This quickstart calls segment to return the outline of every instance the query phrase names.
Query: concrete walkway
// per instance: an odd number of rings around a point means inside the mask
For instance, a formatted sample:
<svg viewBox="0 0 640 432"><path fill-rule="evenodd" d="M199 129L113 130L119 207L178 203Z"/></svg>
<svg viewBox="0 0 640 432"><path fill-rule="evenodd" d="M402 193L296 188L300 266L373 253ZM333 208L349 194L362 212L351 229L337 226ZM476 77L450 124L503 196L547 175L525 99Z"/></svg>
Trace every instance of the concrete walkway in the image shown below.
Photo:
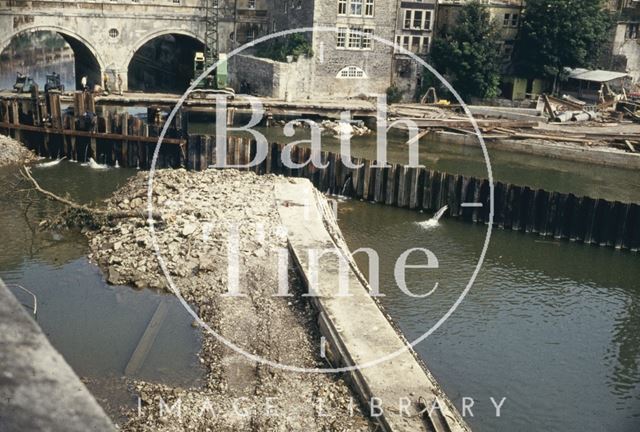
<svg viewBox="0 0 640 432"><path fill-rule="evenodd" d="M0 279L0 432L23 432L32 431L47 432L98 432L115 430L110 420L71 368L49 342L42 331L29 314Z"/></svg>
<svg viewBox="0 0 640 432"><path fill-rule="evenodd" d="M371 296L353 269L349 269L348 276L350 297L337 297L339 282L338 259L331 257L332 253L342 254L348 252L342 241L337 242L327 229L327 216L330 212L323 199L319 199L311 183L305 179L290 179L289 184L276 185L276 198L282 222L288 231L289 247L308 288L310 279L309 264L309 250L332 251L319 261L317 289L318 296L312 298L315 307L319 314L319 328L327 343L327 357L334 367L342 367L371 362L405 347L405 340L396 330ZM460 432L470 430L466 424L427 369L416 358L412 350L405 350L399 355L375 366L351 371L351 383L364 405L371 408L372 398L379 398L374 404L380 402L384 412L378 419L387 431L445 431ZM441 410L434 409L431 415L425 412L422 403L432 406L440 406Z"/></svg>

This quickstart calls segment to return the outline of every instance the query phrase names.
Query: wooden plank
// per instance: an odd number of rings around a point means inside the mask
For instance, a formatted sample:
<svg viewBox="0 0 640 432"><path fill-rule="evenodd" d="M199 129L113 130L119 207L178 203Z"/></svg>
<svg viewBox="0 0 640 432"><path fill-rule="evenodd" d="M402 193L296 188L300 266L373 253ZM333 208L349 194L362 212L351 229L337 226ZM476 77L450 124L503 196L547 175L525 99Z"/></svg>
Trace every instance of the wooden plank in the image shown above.
<svg viewBox="0 0 640 432"><path fill-rule="evenodd" d="M85 137L103 139L107 139L127 141L139 141L156 143L159 139L156 137L137 137L121 134L115 134L99 133L87 131L69 130L59 130L51 128L42 127L20 124L14 124L1 122L0 127L9 129L39 132L53 134L78 137ZM164 144L182 145L186 143L186 139L164 138L162 142Z"/></svg>
<svg viewBox="0 0 640 432"><path fill-rule="evenodd" d="M143 365L147 357L152 346L156 339L162 324L167 316L168 310L168 302L163 299L160 302L138 344L125 368L124 372L125 376L134 376L140 369Z"/></svg>

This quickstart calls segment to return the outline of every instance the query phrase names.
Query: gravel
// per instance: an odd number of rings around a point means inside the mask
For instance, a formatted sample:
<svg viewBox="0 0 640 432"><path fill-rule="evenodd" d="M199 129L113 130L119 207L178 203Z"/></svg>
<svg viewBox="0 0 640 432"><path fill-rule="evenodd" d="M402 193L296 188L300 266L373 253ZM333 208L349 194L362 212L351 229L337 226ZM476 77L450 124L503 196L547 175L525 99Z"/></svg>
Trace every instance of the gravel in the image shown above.
<svg viewBox="0 0 640 432"><path fill-rule="evenodd" d="M10 137L4 135L0 135L0 167L15 164L22 164L36 159L35 155L18 141L17 141Z"/></svg>
<svg viewBox="0 0 640 432"><path fill-rule="evenodd" d="M246 351L273 361L306 368L326 367L319 355L320 338L316 326L315 315L301 292L302 285L290 268L289 275L291 297L273 297L278 288L277 251L286 247L286 233L280 225L273 192L276 183L289 181L282 177L230 170L195 172L180 170L162 170L155 173L153 195L154 209L161 214L163 222L156 226L157 241L168 271L182 296L211 328ZM340 375L294 373L250 360L227 347L205 329L199 358L207 370L204 387L185 389L138 381L133 384L134 392L141 400L141 409L127 412L128 420L121 428L126 431L218 431L222 430L287 431L363 431L376 429L375 424L363 414L355 396ZM92 259L102 267L109 282L115 284L129 284L139 288L167 289L166 281L160 270L148 228L140 218L124 219L89 232ZM109 209L145 210L148 174L141 173L132 179L106 203ZM242 297L223 297L228 288L227 246L232 226L237 224L239 239L239 278Z"/></svg>

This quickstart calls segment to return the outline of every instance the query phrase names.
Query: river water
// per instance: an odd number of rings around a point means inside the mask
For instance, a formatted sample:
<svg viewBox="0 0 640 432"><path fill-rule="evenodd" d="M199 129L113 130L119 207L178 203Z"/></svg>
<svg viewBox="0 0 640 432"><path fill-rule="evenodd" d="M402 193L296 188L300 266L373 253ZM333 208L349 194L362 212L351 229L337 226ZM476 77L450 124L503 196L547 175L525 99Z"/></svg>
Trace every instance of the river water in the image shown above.
<svg viewBox="0 0 640 432"><path fill-rule="evenodd" d="M460 410L463 397L474 399L473 416L465 417L476 431L640 431L640 265L636 254L545 239L532 235L495 230L479 277L462 304L442 326L416 349ZM159 301L167 296L150 291L107 285L101 272L87 260L87 241L79 233L40 231L37 223L61 210L58 206L34 196L30 203L10 192L15 171L4 169L0 173L4 186L0 199L0 276L9 284L21 284L38 296L38 323L106 408L127 399L123 371ZM379 251L381 262L382 303L410 341L422 334L448 310L465 286L477 262L486 234L486 227L444 219L429 230L420 224L432 215L356 201L339 202L339 223L352 250L365 245ZM520 184L640 203L640 181L637 173L491 152L496 178ZM197 385L203 372L196 359L200 340L187 314L175 303L138 377L183 386ZM82 202L101 200L115 191L135 170L113 169L101 171L62 161L57 167L34 169L34 175L47 188ZM431 143L423 149L423 164L444 171L482 176L484 167L477 148L461 147L451 148ZM407 288L422 294L438 283L438 288L427 300L408 297L395 286L393 267L398 256L410 247L426 247L437 255L440 268L407 270ZM391 140L390 160L403 162L402 138ZM370 157L371 141L355 140L354 156ZM499 419L489 398L499 401L506 396ZM13 288L25 305L30 300ZM358 256L359 265L367 272L367 264ZM328 138L327 146L338 144Z"/></svg>
<svg viewBox="0 0 640 432"><path fill-rule="evenodd" d="M415 348L460 410L463 397L473 398L473 417L465 417L476 431L640 431L640 267L637 255L621 253L614 250L540 239L536 236L498 230L493 233L485 262L475 284L459 307L443 325ZM466 285L477 262L486 232L485 228L445 219L429 230L418 223L429 219L429 215L362 202L346 201L339 204L339 224L351 249L369 247L379 252L382 303L410 341L421 336L451 307ZM438 289L427 299L411 298L399 290L393 276L395 260L406 250L414 247L428 248L438 257L439 269L407 269L407 287L416 294L426 293L438 282ZM498 419L490 396L498 403L506 397ZM367 260L356 254L356 261L367 274Z"/></svg>
<svg viewBox="0 0 640 432"><path fill-rule="evenodd" d="M12 192L17 173L16 169L4 168L0 170L0 234L0 276L20 301L31 311L33 299L16 285L21 285L37 296L37 321L52 343L61 353L113 418L120 419L118 405L134 406L135 402L127 391L128 379L140 379L182 386L198 386L203 372L197 357L200 346L200 335L191 326L191 318L175 297L146 290L138 291L125 286L108 285L99 269L88 261L88 244L84 235L71 231L42 231L37 227L41 220L57 215L63 209L56 203L44 200L38 195L27 196ZM55 167L33 169L34 176L42 186L61 195L67 194L78 202L85 203L106 198L135 171L122 169L97 170L64 161ZM142 367L134 375L124 378L124 371L161 299L169 303L168 313Z"/></svg>

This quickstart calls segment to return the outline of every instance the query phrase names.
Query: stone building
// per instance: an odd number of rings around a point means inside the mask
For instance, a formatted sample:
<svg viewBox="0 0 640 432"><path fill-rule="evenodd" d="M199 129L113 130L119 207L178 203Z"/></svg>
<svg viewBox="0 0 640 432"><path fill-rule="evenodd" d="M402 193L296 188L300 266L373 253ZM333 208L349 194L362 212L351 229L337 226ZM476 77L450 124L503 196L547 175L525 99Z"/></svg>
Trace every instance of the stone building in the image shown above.
<svg viewBox="0 0 640 432"><path fill-rule="evenodd" d="M373 39L374 35L389 41L394 41L398 0L272 0L272 31L314 27L318 30L305 33L313 50L311 65L304 65L304 71L309 74L307 85L302 94L295 94L295 98L332 96L351 97L384 93L391 84L393 75L392 61L393 55L393 47Z"/></svg>
<svg viewBox="0 0 640 432"><path fill-rule="evenodd" d="M224 52L230 51L235 48L266 34L270 32L269 7L270 2L267 0L234 0L232 9L233 11L233 16L231 20L233 26L233 30L227 34L228 45ZM230 0L224 0L229 3L233 2ZM219 37L223 39L225 35Z"/></svg>
<svg viewBox="0 0 640 432"><path fill-rule="evenodd" d="M401 0L398 3L398 11L396 17L396 26L395 41L396 45L401 47L424 59L427 57L433 37L437 12L438 0L407 1ZM406 100L418 97L423 73L425 73L423 66L402 51L396 49L394 53L394 84L402 93L402 98Z"/></svg>
<svg viewBox="0 0 640 432"><path fill-rule="evenodd" d="M607 54L608 58L604 59L605 66L610 69L628 73L632 78L633 82L638 82L640 78L640 2L632 0L611 0L609 3L610 10L615 14L616 21L612 38L611 49Z"/></svg>

